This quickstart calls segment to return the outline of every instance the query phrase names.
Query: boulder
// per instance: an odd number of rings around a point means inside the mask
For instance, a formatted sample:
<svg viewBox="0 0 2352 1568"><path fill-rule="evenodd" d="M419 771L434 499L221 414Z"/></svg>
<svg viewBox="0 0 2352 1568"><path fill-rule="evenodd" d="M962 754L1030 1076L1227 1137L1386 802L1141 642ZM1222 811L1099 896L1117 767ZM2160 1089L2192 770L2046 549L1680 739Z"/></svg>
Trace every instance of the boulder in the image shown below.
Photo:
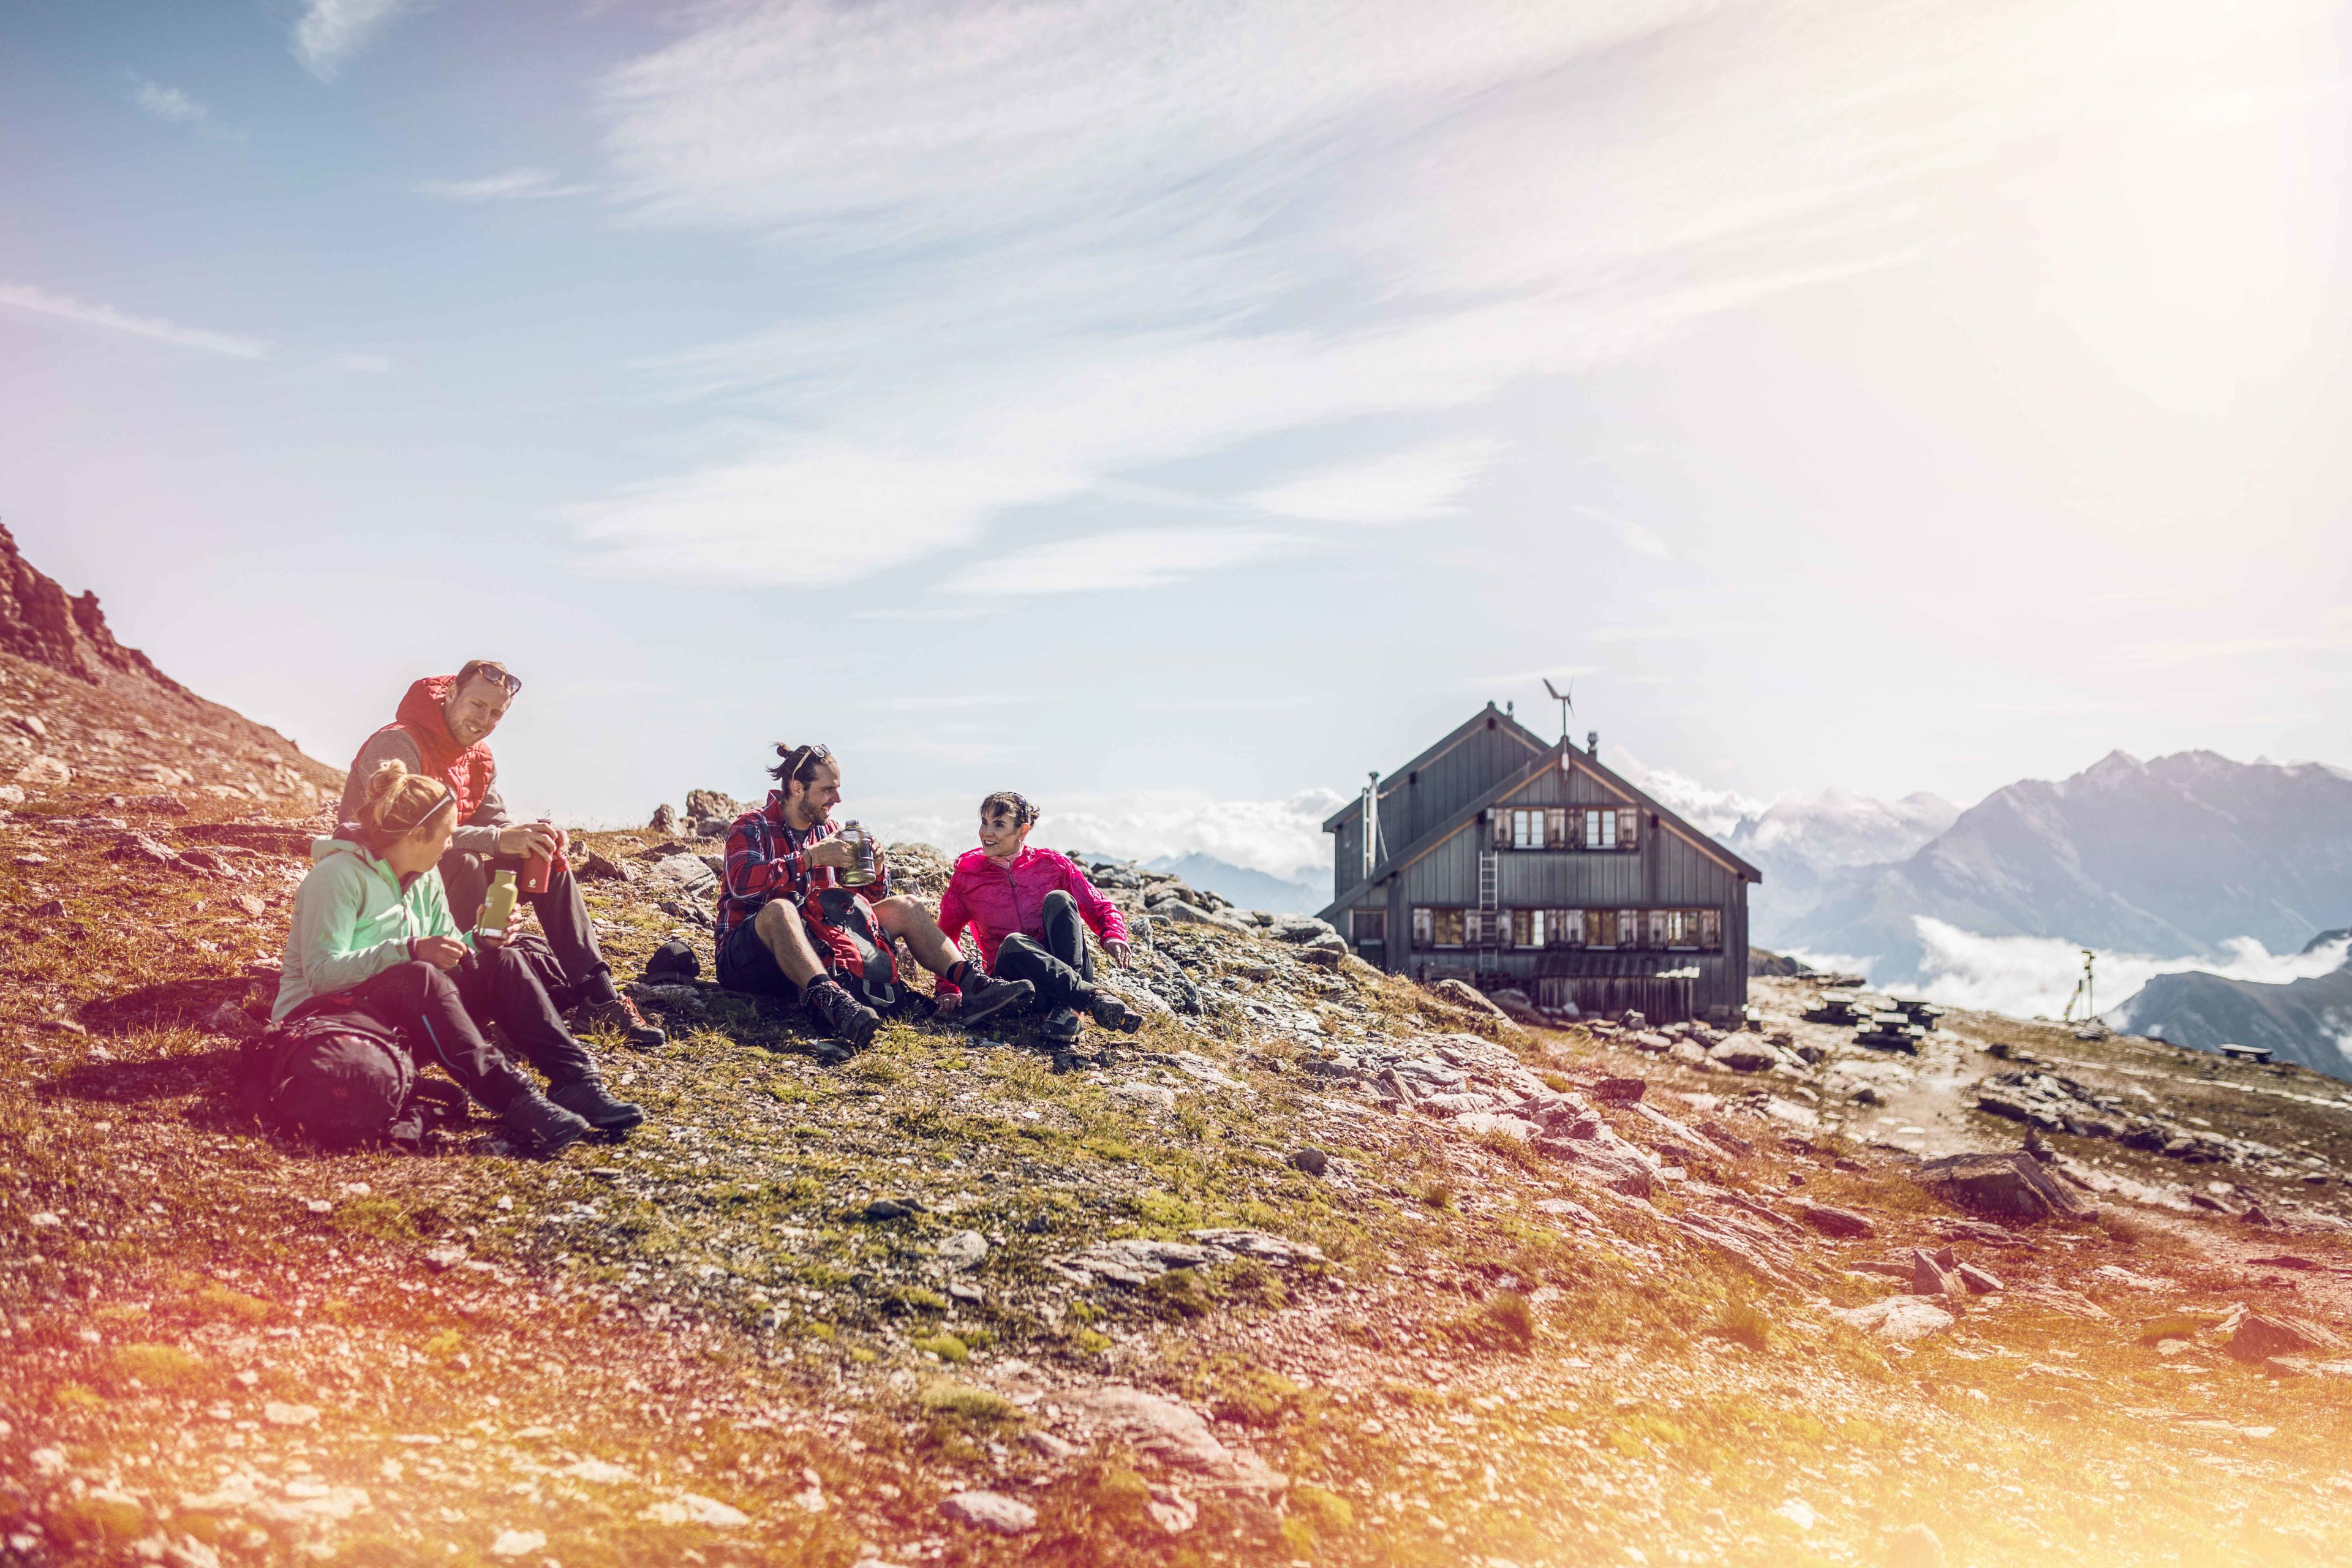
<svg viewBox="0 0 2352 1568"><path fill-rule="evenodd" d="M1957 1277L1962 1286L1972 1294L1985 1295L1998 1293L2004 1289L2002 1281L1986 1270L1973 1264L1961 1263L1957 1269Z"/></svg>
<svg viewBox="0 0 2352 1568"><path fill-rule="evenodd" d="M1628 1103L1642 1100L1648 1084L1644 1079L1627 1077L1612 1077L1600 1079L1590 1086L1595 1098L1607 1102Z"/></svg>
<svg viewBox="0 0 2352 1568"><path fill-rule="evenodd" d="M1128 1385L1111 1384L1081 1393L1074 1402L1078 1418L1103 1435L1127 1444L1142 1455L1243 1489L1275 1492L1287 1482L1251 1452L1225 1447L1199 1415L1186 1406Z"/></svg>
<svg viewBox="0 0 2352 1568"><path fill-rule="evenodd" d="M2050 1219L2081 1220L2095 1216L2097 1209L2055 1178L2022 1150L1999 1153L1963 1153L1927 1162L1915 1173L1915 1179L1954 1205L2011 1221L2032 1223Z"/></svg>
<svg viewBox="0 0 2352 1568"><path fill-rule="evenodd" d="M952 1521L1008 1535L1025 1533L1036 1529L1038 1515L1034 1506L991 1489L953 1493L942 1500L940 1510Z"/></svg>
<svg viewBox="0 0 2352 1568"><path fill-rule="evenodd" d="M2259 1363L2274 1356L2295 1356L2342 1346L2345 1341L2329 1329L2310 1320L2282 1314L2249 1313L2239 1320L2225 1349L2232 1358L2248 1363Z"/></svg>
<svg viewBox="0 0 2352 1568"><path fill-rule="evenodd" d="M1656 1189L1657 1182L1652 1167L1631 1144L1596 1122L1591 1137L1564 1137L1549 1134L1537 1138L1532 1145L1539 1152L1569 1167L1570 1173L1630 1196L1648 1198Z"/></svg>
<svg viewBox="0 0 2352 1568"><path fill-rule="evenodd" d="M1911 1292L1925 1297L1946 1297L1964 1294L1964 1289L1954 1273L1948 1272L1935 1256L1922 1249L1914 1248L1909 1256Z"/></svg>
<svg viewBox="0 0 2352 1568"><path fill-rule="evenodd" d="M1326 1152L1313 1147L1302 1147L1292 1152L1288 1157L1288 1162L1293 1167L1312 1177L1320 1178L1326 1174L1329 1157Z"/></svg>
<svg viewBox="0 0 2352 1568"><path fill-rule="evenodd" d="M721 792L698 788L688 791L685 800L685 816L690 820L717 820L727 826L751 808Z"/></svg>
<svg viewBox="0 0 2352 1568"><path fill-rule="evenodd" d="M1732 1070L1746 1073L1763 1071L1778 1064L1780 1058L1769 1046L1745 1038L1736 1038L1714 1046L1707 1053L1709 1059Z"/></svg>
<svg viewBox="0 0 2352 1568"><path fill-rule="evenodd" d="M935 1256L950 1268L960 1270L969 1270L979 1267L988 1256L989 1246L984 1237L978 1231L965 1229L950 1233L935 1247Z"/></svg>
<svg viewBox="0 0 2352 1568"><path fill-rule="evenodd" d="M1456 1006L1498 1018L1507 1018L1507 1015L1488 997L1468 983L1454 977L1445 977L1427 984L1427 990Z"/></svg>
<svg viewBox="0 0 2352 1568"><path fill-rule="evenodd" d="M1521 1024L1542 1026L1549 1022L1523 990L1514 987L1507 987L1491 994L1490 999L1506 1016Z"/></svg>
<svg viewBox="0 0 2352 1568"><path fill-rule="evenodd" d="M1957 1320L1951 1313L1916 1296L1896 1296L1849 1310L1829 1309L1829 1315L1873 1337L1897 1342L1909 1342L1952 1328Z"/></svg>
<svg viewBox="0 0 2352 1568"><path fill-rule="evenodd" d="M1799 1210L1805 1220L1823 1234L1841 1238L1866 1237L1874 1234L1875 1226L1867 1217L1850 1210L1829 1205L1801 1204Z"/></svg>
<svg viewBox="0 0 2352 1568"><path fill-rule="evenodd" d="M1270 930L1276 940L1303 944L1327 935L1337 938L1339 934L1335 926L1318 918L1299 915L1274 916Z"/></svg>
<svg viewBox="0 0 2352 1568"><path fill-rule="evenodd" d="M678 814L672 806L665 804L656 806L648 824L650 831L666 836L672 836L679 831L680 824Z"/></svg>

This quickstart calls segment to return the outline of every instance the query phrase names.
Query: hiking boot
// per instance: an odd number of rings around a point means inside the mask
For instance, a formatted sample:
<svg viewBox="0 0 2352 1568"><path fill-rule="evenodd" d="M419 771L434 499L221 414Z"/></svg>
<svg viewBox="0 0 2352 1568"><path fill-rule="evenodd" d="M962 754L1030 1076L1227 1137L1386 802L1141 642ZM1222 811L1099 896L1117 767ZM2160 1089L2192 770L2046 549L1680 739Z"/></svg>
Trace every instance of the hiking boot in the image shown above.
<svg viewBox="0 0 2352 1568"><path fill-rule="evenodd" d="M583 1005L575 1013L576 1026L583 1028L607 1026L616 1028L628 1047L642 1050L656 1048L667 1042L665 1031L646 1019L634 1000L624 994L616 994L608 1000Z"/></svg>
<svg viewBox="0 0 2352 1568"><path fill-rule="evenodd" d="M1047 1016L1040 1027L1040 1038L1052 1045L1066 1048L1079 1038L1084 1025L1076 1010L1066 1005L1054 1008Z"/></svg>
<svg viewBox="0 0 2352 1568"><path fill-rule="evenodd" d="M576 1113L555 1104L534 1090L520 1094L499 1117L500 1123L532 1153L544 1156L555 1154L594 1131L590 1123Z"/></svg>
<svg viewBox="0 0 2352 1568"><path fill-rule="evenodd" d="M965 1026L974 1026L1001 1013L1024 1005L1034 999L1035 992L1034 984L1026 980L1006 981L972 972L963 983L963 997L958 1015Z"/></svg>
<svg viewBox="0 0 2352 1568"><path fill-rule="evenodd" d="M611 1099L600 1079L588 1075L550 1090L546 1098L559 1108L572 1112L601 1132L624 1132L641 1124L645 1119L643 1109L637 1104Z"/></svg>
<svg viewBox="0 0 2352 1568"><path fill-rule="evenodd" d="M809 985L803 999L809 1016L823 1033L835 1037L848 1047L848 1055L862 1051L871 1044L882 1023L879 1014L852 997L837 982L822 978Z"/></svg>
<svg viewBox="0 0 2352 1568"><path fill-rule="evenodd" d="M1097 986L1090 1003L1090 1012L1095 1022L1102 1027L1131 1035L1140 1031L1145 1020L1143 1015L1130 1006L1121 998L1106 989Z"/></svg>

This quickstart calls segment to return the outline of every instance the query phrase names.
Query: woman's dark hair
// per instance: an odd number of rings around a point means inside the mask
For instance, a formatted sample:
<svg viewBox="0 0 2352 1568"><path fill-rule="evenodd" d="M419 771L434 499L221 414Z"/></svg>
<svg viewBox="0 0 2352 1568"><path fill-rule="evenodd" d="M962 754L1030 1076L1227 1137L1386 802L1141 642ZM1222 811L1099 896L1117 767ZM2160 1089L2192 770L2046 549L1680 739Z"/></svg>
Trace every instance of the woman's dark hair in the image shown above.
<svg viewBox="0 0 2352 1568"><path fill-rule="evenodd" d="M984 797L980 805L980 816L984 819L1000 810L1013 815L1015 828L1035 822L1039 815L1036 807L1019 793L1002 789Z"/></svg>
<svg viewBox="0 0 2352 1568"><path fill-rule="evenodd" d="M827 747L818 744L796 746L778 742L773 748L779 759L776 764L765 770L788 795L790 783L798 782L805 784L813 780L816 767L832 763L832 754Z"/></svg>

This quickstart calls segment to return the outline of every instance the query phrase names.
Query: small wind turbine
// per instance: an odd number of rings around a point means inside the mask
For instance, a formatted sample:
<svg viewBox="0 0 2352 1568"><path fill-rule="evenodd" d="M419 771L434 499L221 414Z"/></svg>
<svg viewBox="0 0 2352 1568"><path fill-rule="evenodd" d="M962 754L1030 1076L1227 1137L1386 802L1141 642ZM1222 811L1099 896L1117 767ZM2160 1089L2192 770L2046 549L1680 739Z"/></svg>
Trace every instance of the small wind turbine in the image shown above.
<svg viewBox="0 0 2352 1568"><path fill-rule="evenodd" d="M1561 705L1561 735L1564 742L1570 733L1569 719L1573 710L1572 698L1573 679L1570 679L1568 690L1564 691L1555 687L1549 678L1544 678L1543 682L1550 697Z"/></svg>

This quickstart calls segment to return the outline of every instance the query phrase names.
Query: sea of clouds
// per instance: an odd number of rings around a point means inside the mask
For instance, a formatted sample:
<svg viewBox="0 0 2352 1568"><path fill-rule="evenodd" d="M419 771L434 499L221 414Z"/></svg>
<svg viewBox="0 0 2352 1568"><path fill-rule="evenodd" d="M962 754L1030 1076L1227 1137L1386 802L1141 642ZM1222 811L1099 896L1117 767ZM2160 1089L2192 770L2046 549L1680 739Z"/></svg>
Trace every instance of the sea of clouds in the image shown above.
<svg viewBox="0 0 2352 1568"><path fill-rule="evenodd" d="M2060 938L1981 935L1931 917L1917 916L1914 923L1924 948L1924 981L1900 989L1943 1004L2023 1017L2055 1016L2064 1008L2082 973L2084 945ZM2256 938L2241 936L2223 942L2224 957L2161 957L2094 948L2096 997L2101 1014L2114 1019L2137 992L2158 974L2195 971L2258 983L2277 984L2329 973L2344 965L2352 944L2342 939L2305 952L2273 953ZM1840 954L1800 952L1796 956L1817 968L1868 974L1868 961Z"/></svg>

